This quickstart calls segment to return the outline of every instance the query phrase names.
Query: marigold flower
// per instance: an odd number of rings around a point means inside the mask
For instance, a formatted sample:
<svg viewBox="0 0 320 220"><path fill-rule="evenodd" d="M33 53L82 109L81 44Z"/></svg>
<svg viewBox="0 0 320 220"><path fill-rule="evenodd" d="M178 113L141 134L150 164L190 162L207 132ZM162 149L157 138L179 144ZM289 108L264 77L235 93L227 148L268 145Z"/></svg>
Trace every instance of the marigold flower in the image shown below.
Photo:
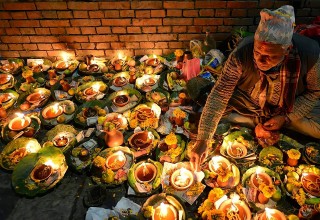
<svg viewBox="0 0 320 220"><path fill-rule="evenodd" d="M185 118L187 116L186 113L179 108L175 108L177 109L174 109L173 114L174 117L181 118Z"/></svg>
<svg viewBox="0 0 320 220"><path fill-rule="evenodd" d="M176 57L178 57L182 56L184 52L182 51L184 50L178 49L177 50L176 49L174 53Z"/></svg>
<svg viewBox="0 0 320 220"><path fill-rule="evenodd" d="M176 136L172 131L170 134L166 136L164 141L165 141L166 144L169 145L177 144L178 141Z"/></svg>
<svg viewBox="0 0 320 220"><path fill-rule="evenodd" d="M287 151L288 156L290 159L294 159L298 160L300 158L301 154L299 151L300 150L295 149L291 149Z"/></svg>

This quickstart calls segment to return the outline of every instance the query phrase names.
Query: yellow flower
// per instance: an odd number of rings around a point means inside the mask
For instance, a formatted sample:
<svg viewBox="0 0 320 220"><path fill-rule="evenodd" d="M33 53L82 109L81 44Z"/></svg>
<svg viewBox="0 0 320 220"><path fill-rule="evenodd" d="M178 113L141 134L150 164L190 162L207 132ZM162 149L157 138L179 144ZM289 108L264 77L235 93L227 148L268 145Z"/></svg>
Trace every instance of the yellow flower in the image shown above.
<svg viewBox="0 0 320 220"><path fill-rule="evenodd" d="M132 128L136 128L138 125L138 120L136 119L131 119L129 122L130 127Z"/></svg>
<svg viewBox="0 0 320 220"><path fill-rule="evenodd" d="M174 53L176 57L178 57L182 56L184 52L182 51L184 50L178 49L177 50L176 49Z"/></svg>
<svg viewBox="0 0 320 220"><path fill-rule="evenodd" d="M177 144L178 141L176 136L172 131L170 134L166 136L165 140L164 140L167 145L170 145Z"/></svg>
<svg viewBox="0 0 320 220"><path fill-rule="evenodd" d="M233 172L232 171L228 171L226 172L221 172L218 174L218 178L216 179L218 179L222 182L225 182L229 180L229 178L233 176Z"/></svg>
<svg viewBox="0 0 320 220"><path fill-rule="evenodd" d="M299 151L300 150L295 149L291 149L287 151L288 156L290 159L294 159L298 160L300 158L301 154Z"/></svg>
<svg viewBox="0 0 320 220"><path fill-rule="evenodd" d="M187 116L186 113L179 108L175 108L177 109L174 109L173 114L174 117L181 118L185 118Z"/></svg>
<svg viewBox="0 0 320 220"><path fill-rule="evenodd" d="M208 199L209 201L214 202L216 201L225 195L225 192L220 188L214 188L209 192Z"/></svg>
<svg viewBox="0 0 320 220"><path fill-rule="evenodd" d="M274 193L276 192L276 187L275 189L274 185L270 185L260 184L259 189L260 190L262 191L263 195L267 198L271 198Z"/></svg>
<svg viewBox="0 0 320 220"><path fill-rule="evenodd" d="M306 196L304 191L303 188L298 189L300 190L294 191L293 192L293 198L296 199L296 200L300 206L304 205L305 204Z"/></svg>
<svg viewBox="0 0 320 220"><path fill-rule="evenodd" d="M211 210L214 205L215 204L207 199L199 206L198 211L199 215L200 214L206 211Z"/></svg>
<svg viewBox="0 0 320 220"><path fill-rule="evenodd" d="M25 71L22 73L23 78L26 78L34 76L33 75L33 71L29 69Z"/></svg>

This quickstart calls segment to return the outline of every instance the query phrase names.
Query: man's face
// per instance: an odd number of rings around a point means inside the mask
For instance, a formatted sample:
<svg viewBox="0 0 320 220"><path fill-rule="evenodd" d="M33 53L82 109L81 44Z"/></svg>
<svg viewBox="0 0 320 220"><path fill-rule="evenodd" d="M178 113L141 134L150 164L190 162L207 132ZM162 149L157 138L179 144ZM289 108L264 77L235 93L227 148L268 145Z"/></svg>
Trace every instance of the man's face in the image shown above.
<svg viewBox="0 0 320 220"><path fill-rule="evenodd" d="M274 44L263 42L256 40L254 42L254 51L253 49L254 57L254 61L259 69L263 71L266 71L276 66L283 61L284 57L288 54L288 49L284 49L282 45L278 44Z"/></svg>

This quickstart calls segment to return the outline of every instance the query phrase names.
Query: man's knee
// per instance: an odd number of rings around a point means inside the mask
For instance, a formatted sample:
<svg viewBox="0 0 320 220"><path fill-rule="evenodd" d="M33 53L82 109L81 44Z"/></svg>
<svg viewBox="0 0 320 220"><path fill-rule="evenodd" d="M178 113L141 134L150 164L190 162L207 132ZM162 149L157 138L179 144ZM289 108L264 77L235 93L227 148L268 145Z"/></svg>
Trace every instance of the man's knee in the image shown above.
<svg viewBox="0 0 320 220"><path fill-rule="evenodd" d="M292 121L288 127L288 129L290 129L296 131L305 135L310 136L314 138L320 139L320 124L316 122L313 120L307 118L303 118L295 121Z"/></svg>

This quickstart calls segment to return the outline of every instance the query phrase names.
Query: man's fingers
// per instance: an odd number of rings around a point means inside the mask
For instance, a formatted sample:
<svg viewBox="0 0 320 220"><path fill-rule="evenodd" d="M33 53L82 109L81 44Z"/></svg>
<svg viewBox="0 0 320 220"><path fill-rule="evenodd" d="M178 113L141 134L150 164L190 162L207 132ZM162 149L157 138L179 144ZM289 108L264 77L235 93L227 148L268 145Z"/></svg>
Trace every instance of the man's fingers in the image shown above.
<svg viewBox="0 0 320 220"><path fill-rule="evenodd" d="M193 155L190 159L191 168L196 171L200 170L199 169L199 156L197 155Z"/></svg>
<svg viewBox="0 0 320 220"><path fill-rule="evenodd" d="M204 162L207 157L207 152L205 152L201 155L199 163L200 164L204 163Z"/></svg>

